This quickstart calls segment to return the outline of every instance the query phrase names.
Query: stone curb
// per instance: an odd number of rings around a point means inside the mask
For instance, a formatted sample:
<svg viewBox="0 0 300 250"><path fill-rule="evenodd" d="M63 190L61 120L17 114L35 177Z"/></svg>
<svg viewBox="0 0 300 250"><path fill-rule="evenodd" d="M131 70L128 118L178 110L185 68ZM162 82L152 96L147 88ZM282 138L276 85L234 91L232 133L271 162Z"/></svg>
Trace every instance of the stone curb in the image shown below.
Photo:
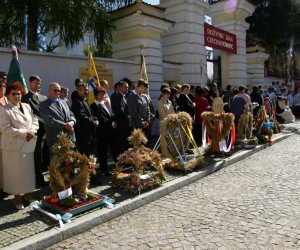
<svg viewBox="0 0 300 250"><path fill-rule="evenodd" d="M197 172L192 172L163 184L163 186L154 189L130 199L121 202L112 209L104 208L78 218L70 223L65 225L62 229L58 228L54 228L48 231L40 233L12 244L3 249L25 249L23 250L43 249L70 237L88 230L96 226L113 219L119 216L158 199L180 188L190 184L208 175L218 171L221 169L237 162L270 146L266 144L263 145L259 145L252 149L240 151L225 159L202 168ZM288 137L293 134L292 133L278 134L274 140L274 144Z"/></svg>

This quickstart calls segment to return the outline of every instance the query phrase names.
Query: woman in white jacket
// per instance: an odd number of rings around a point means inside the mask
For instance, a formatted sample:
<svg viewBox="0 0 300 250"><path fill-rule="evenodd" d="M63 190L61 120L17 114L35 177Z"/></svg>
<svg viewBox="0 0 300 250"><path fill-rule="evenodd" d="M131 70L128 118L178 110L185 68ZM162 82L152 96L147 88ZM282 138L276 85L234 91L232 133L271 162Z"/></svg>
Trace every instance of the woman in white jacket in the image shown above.
<svg viewBox="0 0 300 250"><path fill-rule="evenodd" d="M22 209L24 208L21 197L21 194L29 194L34 191L35 187L34 153L35 143L36 142L35 137L38 127L38 119L33 113L29 105L21 102L22 89L17 83L7 86L6 93L9 103L1 108L0 114L1 118L0 122L2 134L1 143L3 163L3 191L15 195L15 204L18 209ZM31 200L31 194L26 197Z"/></svg>
<svg viewBox="0 0 300 250"><path fill-rule="evenodd" d="M162 121L163 121L164 118L170 114L175 113L172 103L169 99L171 92L169 88L165 88L160 92L162 92L162 96L158 103L157 108L157 109L159 116L159 120Z"/></svg>

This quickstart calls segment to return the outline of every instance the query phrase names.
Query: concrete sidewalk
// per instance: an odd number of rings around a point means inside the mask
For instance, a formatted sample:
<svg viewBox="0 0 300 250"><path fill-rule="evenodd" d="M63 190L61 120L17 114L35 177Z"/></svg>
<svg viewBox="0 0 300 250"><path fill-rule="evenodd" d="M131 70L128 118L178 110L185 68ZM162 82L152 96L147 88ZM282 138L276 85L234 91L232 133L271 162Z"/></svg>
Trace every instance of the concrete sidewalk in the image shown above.
<svg viewBox="0 0 300 250"><path fill-rule="evenodd" d="M60 229L57 223L36 211L31 211L27 208L19 212L15 209L10 196L4 199L0 198L0 248L9 249L42 249L48 246L107 221L153 201L182 187L219 170L269 146L270 145L260 145L250 150L241 150L236 152L229 157L221 157L217 158L205 157L205 165L198 169L194 172L186 174L181 171L171 170L167 170L167 181L160 187L149 191L137 196L124 192L110 186L110 178L102 176L100 180L104 185L91 188L93 191L108 195L116 199L116 205L114 209L102 208L97 208L74 217L71 223L65 224L64 228ZM294 133L299 133L300 123L298 122L294 124L283 125L282 133L273 135L274 144ZM43 188L37 191L37 196L43 196L51 191L47 188Z"/></svg>

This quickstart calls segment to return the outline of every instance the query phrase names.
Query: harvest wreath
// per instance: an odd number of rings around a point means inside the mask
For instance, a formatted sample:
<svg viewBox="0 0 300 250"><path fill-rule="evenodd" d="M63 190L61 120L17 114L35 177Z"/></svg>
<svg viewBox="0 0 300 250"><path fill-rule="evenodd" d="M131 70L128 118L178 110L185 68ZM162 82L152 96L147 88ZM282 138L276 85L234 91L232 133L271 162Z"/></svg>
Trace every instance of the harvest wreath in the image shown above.
<svg viewBox="0 0 300 250"><path fill-rule="evenodd" d="M203 128L205 129L202 135L204 143L203 144L204 148L206 145L206 131L211 142L210 146L209 151L213 153L218 153L222 151L227 152L232 148L234 144L235 134L235 130L233 120L234 122L234 114L230 113L223 113L225 112L220 113L208 112L202 112L201 116L203 120ZM231 146L227 148L224 145L221 149L220 143L222 140L223 142L228 135L229 137L230 131L231 133Z"/></svg>
<svg viewBox="0 0 300 250"><path fill-rule="evenodd" d="M265 107L261 107L258 112L257 118L256 119L255 132L258 139L258 142L261 144L268 143L272 143L272 139L271 139L273 134L274 122L270 121L270 120L266 112L266 111Z"/></svg>
<svg viewBox="0 0 300 250"><path fill-rule="evenodd" d="M170 114L160 123L160 139L162 155L172 160L171 164L168 164L167 167L172 168L184 170L192 170L196 167L203 163L203 158L196 143L194 139L191 131L192 125L192 120L189 114L185 112L178 112L180 113ZM196 152L197 156L191 155L187 155L187 152L191 143Z"/></svg>
<svg viewBox="0 0 300 250"><path fill-rule="evenodd" d="M165 178L164 170L160 154L156 151L152 150L142 145L147 143L147 139L141 129L135 129L132 134L128 139L129 143L133 146L118 157L118 161L116 165L116 168L112 175L113 181L113 185L121 187L128 191L135 193L140 193L142 190L155 187L155 186L160 185ZM123 171L130 170L126 173Z"/></svg>
<svg viewBox="0 0 300 250"><path fill-rule="evenodd" d="M252 138L253 124L253 114L250 112L245 112L245 113L241 115L238 122L237 135L237 140L242 140L246 139L250 140Z"/></svg>
<svg viewBox="0 0 300 250"><path fill-rule="evenodd" d="M59 211L70 211L78 207L86 205L96 201L104 199L104 197L88 190L89 178L91 172L94 173L94 167L97 159L91 156L89 159L86 155L78 153L80 152L74 150L75 144L69 139L65 133L61 133L58 137L58 142L52 146L53 157L52 157L49 168L50 183L49 184L53 194L44 197L43 202L48 207L52 207Z"/></svg>
<svg viewBox="0 0 300 250"><path fill-rule="evenodd" d="M253 128L254 120L253 115L250 111L245 111L245 113L240 116L238 123L237 133L236 144L237 149L243 149L241 148L248 149L254 148L258 145L258 141L257 137L253 136Z"/></svg>

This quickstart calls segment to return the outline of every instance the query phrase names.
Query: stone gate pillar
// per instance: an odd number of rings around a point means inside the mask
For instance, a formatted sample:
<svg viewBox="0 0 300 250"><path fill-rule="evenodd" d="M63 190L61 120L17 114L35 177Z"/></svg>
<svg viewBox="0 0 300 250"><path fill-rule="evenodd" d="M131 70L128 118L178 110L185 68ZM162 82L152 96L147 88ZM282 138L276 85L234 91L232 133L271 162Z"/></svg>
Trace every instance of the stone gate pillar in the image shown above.
<svg viewBox="0 0 300 250"><path fill-rule="evenodd" d="M247 73L247 66L246 43L246 31L249 27L249 24L244 20L249 16L251 16L255 9L254 5L250 4L247 0L231 1L227 0L210 5L207 15L212 18L212 24L217 27L229 32L235 34L237 38L237 54L231 54L223 51L220 53L221 57L222 79L222 84L224 88L228 84L230 84L233 86L246 85L248 84Z"/></svg>
<svg viewBox="0 0 300 250"><path fill-rule="evenodd" d="M163 52L163 56L164 60L178 63L182 63L182 67L180 76L182 81L193 84L206 85L207 81L207 73L206 50L204 44L204 30L203 26L205 19L205 13L209 5L203 1L189 0L160 0L160 7L166 8L164 16L169 19L173 20L176 22L175 26L162 36Z"/></svg>
<svg viewBox="0 0 300 250"><path fill-rule="evenodd" d="M118 9L112 13L115 20L114 25L115 23L116 28L113 32L112 37L112 42L113 58L131 60L135 62L135 65L133 71L133 81L137 81L140 76L140 53L142 52L145 58L146 65L148 76L150 93L153 100L157 100L160 93L159 89L163 80L162 55L161 35L169 29L175 23L172 21L167 19L163 16L165 9L160 7L147 4L140 0L137 0L135 3L123 8Z"/></svg>
<svg viewBox="0 0 300 250"><path fill-rule="evenodd" d="M249 79L248 85L251 86L264 86L264 78L265 74L264 69L265 71L264 65L265 61L269 58L269 54L265 53L265 50L258 46L254 46L256 47L248 47L247 50L247 57L248 77L248 81Z"/></svg>

